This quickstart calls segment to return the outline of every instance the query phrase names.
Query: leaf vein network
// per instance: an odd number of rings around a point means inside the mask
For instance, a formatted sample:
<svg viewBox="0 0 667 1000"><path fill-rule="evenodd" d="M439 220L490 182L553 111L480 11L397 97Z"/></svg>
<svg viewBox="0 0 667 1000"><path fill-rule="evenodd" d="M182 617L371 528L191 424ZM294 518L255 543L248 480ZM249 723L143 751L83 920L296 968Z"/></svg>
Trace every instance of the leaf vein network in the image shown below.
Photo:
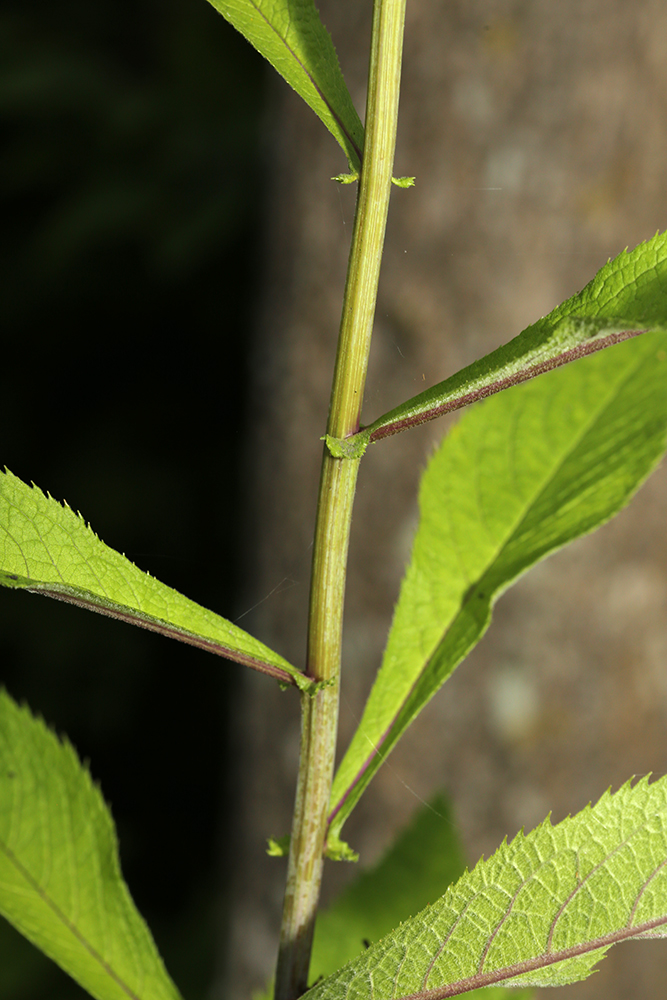
<svg viewBox="0 0 667 1000"><path fill-rule="evenodd" d="M665 859L657 866L646 880L644 884L640 889L636 897L628 919L628 926L631 927L633 923L635 916L643 895L647 890L650 884L653 880L667 864L667 859Z"/></svg>
<svg viewBox="0 0 667 1000"><path fill-rule="evenodd" d="M577 875L577 883L554 916L547 943L547 951L551 951L556 925L566 909L593 876L602 868L617 854L626 847L630 846L630 840L645 829L648 823L648 818L645 822L634 828L626 838L610 851L582 878ZM614 873L610 872L610 877L615 878ZM576 850L577 857L579 861L579 851Z"/></svg>

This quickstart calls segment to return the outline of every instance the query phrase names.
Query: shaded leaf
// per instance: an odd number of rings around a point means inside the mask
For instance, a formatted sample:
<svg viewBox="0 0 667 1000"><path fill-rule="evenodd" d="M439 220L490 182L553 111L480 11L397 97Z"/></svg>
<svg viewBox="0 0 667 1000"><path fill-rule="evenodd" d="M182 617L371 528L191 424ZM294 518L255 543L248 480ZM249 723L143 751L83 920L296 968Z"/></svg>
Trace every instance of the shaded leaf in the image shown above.
<svg viewBox="0 0 667 1000"><path fill-rule="evenodd" d="M100 793L68 742L62 742L25 708L19 708L5 692L0 692L0 913L98 1000L178 1000L179 994L166 971L146 925L136 909L121 874L113 822Z"/></svg>
<svg viewBox="0 0 667 1000"><path fill-rule="evenodd" d="M403 732L487 629L495 600L522 574L543 557L602 524L623 507L658 462L665 448L667 429L667 333L650 334L551 373L548 378L514 388L473 407L452 430L426 468L420 491L421 519L395 613L383 661L354 738L338 770L333 786L330 837L334 844L343 823L380 764Z"/></svg>
<svg viewBox="0 0 667 1000"><path fill-rule="evenodd" d="M481 860L438 900L308 993L309 1000L397 1000L409 997L439 1000L493 984L547 986L565 985L586 978L611 945L630 938L667 936L667 781L663 778L651 785L645 777L634 788L628 783L614 795L607 793L595 805L553 827L549 819L525 837L521 832L510 844L504 843L488 861Z"/></svg>
<svg viewBox="0 0 667 1000"><path fill-rule="evenodd" d="M136 567L130 560L104 544L78 514L43 493L35 486L29 487L10 472L0 473L0 585L46 595L133 623L236 661L268 674L281 682L307 688L312 682L279 655L227 620L195 603Z"/></svg>
<svg viewBox="0 0 667 1000"><path fill-rule="evenodd" d="M343 149L354 175L360 170L364 139L364 131L341 72L336 53L330 35L322 23L313 0L209 0L212 4L270 63L320 118Z"/></svg>

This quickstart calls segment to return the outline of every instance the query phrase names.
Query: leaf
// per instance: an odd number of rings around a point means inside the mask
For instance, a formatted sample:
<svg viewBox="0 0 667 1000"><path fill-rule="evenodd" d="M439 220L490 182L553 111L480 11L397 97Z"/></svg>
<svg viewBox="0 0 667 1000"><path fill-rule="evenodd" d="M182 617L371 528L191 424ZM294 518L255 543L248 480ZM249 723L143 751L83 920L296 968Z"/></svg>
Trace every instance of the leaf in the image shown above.
<svg viewBox="0 0 667 1000"><path fill-rule="evenodd" d="M323 122L345 152L354 175L359 174L364 141L364 130L344 80L330 35L323 24L313 0L209 0L212 4L261 54L305 101Z"/></svg>
<svg viewBox="0 0 667 1000"><path fill-rule="evenodd" d="M420 490L421 520L394 617L383 661L358 729L336 775L332 792L330 838L335 842L342 825L378 767L410 723L486 631L494 602L520 575L545 556L600 525L621 509L656 465L665 449L667 428L667 334L658 332L618 346L490 399L469 410L450 433L427 467Z"/></svg>
<svg viewBox="0 0 667 1000"><path fill-rule="evenodd" d="M179 993L166 972L149 931L135 907L121 874L113 822L99 791L68 742L61 743L42 721L34 719L26 708L19 708L5 692L0 691L0 913L34 944L55 961L98 1000L178 1000Z"/></svg>
<svg viewBox="0 0 667 1000"><path fill-rule="evenodd" d="M640 245L630 252L626 250L605 265L582 291L570 298L508 343L449 378L414 397L380 417L361 432L367 442L373 442L435 418L572 361L646 332L667 329L667 231Z"/></svg>
<svg viewBox="0 0 667 1000"><path fill-rule="evenodd" d="M462 852L448 799L439 794L428 804L421 808L375 867L360 873L327 910L318 915L315 932L310 971L310 980L329 975L364 950L364 941L376 942L396 925L419 911L437 894L441 894L466 870Z"/></svg>
<svg viewBox="0 0 667 1000"><path fill-rule="evenodd" d="M597 804L553 827L548 819L526 837L520 832L509 845L505 842L488 861L481 860L472 872L467 872L444 896L308 993L309 1000L394 1000L418 996L422 1000L438 1000L492 984L546 986L564 985L586 978L611 945L628 938L667 936L667 786L665 777L651 785L646 777L633 787L628 783L613 796L608 791Z"/></svg>
<svg viewBox="0 0 667 1000"><path fill-rule="evenodd" d="M465 869L461 845L447 798L441 793L419 810L376 866L360 873L327 910L318 915L310 971L310 981L330 975L347 962L362 954L369 943L375 943L401 922L416 914L436 896L441 894L462 875ZM499 988L480 995L480 1000L498 1000L509 995ZM524 999L529 995L513 993L513 1000Z"/></svg>
<svg viewBox="0 0 667 1000"><path fill-rule="evenodd" d="M103 543L81 517L34 486L29 487L7 470L0 474L0 585L28 590L84 607L138 625L223 656L268 674L283 683L294 684L303 689L311 687L311 681L276 653L232 623L195 603L136 567L132 562Z"/></svg>

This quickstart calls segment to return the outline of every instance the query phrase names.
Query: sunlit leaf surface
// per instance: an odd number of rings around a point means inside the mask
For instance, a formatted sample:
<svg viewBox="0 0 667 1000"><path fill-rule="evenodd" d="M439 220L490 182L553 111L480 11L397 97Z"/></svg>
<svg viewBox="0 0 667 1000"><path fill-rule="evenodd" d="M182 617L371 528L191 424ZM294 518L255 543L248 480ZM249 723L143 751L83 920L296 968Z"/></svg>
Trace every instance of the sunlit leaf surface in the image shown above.
<svg viewBox="0 0 667 1000"><path fill-rule="evenodd" d="M166 971L146 925L136 909L121 875L114 825L100 792L68 743L62 742L26 709L18 707L5 692L0 692L0 913L98 1000L179 1000L179 994Z"/></svg>
<svg viewBox="0 0 667 1000"><path fill-rule="evenodd" d="M366 428L359 437L372 441L397 433L580 358L645 332L667 330L667 233L662 233L609 261L583 290L566 301L505 345L380 417Z"/></svg>
<svg viewBox="0 0 667 1000"><path fill-rule="evenodd" d="M607 792L597 804L553 827L548 820L525 837L521 832L510 844L504 843L488 861L483 860L429 906L308 993L309 1000L391 1000L419 996L421 1000L438 1000L489 985L559 986L585 979L612 944L637 937L664 937L667 933L667 783L664 777L652 785L644 778L633 788L629 783L613 796Z"/></svg>
<svg viewBox="0 0 667 1000"><path fill-rule="evenodd" d="M358 729L336 775L332 794L331 839L334 843L341 826L385 756L419 712L484 633L490 621L493 603L504 590L540 559L605 522L623 507L659 461L665 449L667 429L667 333L651 333L557 370L544 377L490 398L467 412L431 460L424 475L419 498L421 518L382 663Z"/></svg>
<svg viewBox="0 0 667 1000"><path fill-rule="evenodd" d="M465 870L463 855L450 804L441 793L420 808L379 862L369 870L362 870L330 907L318 916L310 972L310 982L316 982L320 977L329 975L357 956L404 921L415 915L459 878ZM479 1000L525 1000L529 992L509 994L501 988L492 988L479 995Z"/></svg>
<svg viewBox="0 0 667 1000"><path fill-rule="evenodd" d="M79 515L33 486L29 487L11 473L0 473L0 585L43 594L124 620L218 654L269 674L282 682L308 687L308 679L276 653L227 620L195 603L136 567L129 559L105 545Z"/></svg>

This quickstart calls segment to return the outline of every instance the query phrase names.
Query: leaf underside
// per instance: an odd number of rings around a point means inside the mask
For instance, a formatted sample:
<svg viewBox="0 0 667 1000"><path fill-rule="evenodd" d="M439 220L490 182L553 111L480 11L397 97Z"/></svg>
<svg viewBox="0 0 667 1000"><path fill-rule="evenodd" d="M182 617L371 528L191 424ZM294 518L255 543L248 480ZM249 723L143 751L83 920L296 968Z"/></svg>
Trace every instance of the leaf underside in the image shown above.
<svg viewBox="0 0 667 1000"><path fill-rule="evenodd" d="M461 846L448 800L441 794L419 810L379 862L370 870L362 870L331 906L317 916L310 971L310 981L329 975L363 951L368 942L375 943L401 922L419 911L437 895L441 894L464 873L465 865Z"/></svg>
<svg viewBox="0 0 667 1000"><path fill-rule="evenodd" d="M306 688L311 682L279 655L229 621L197 604L138 568L127 558L104 544L78 514L45 494L35 486L29 487L7 470L0 474L0 585L28 590L81 606L146 628L215 653L266 673L280 681Z"/></svg>
<svg viewBox="0 0 667 1000"><path fill-rule="evenodd" d="M421 520L394 617L382 664L354 738L338 769L332 792L330 842L336 844L342 825L375 772L410 723L486 631L495 599L533 564L574 539L595 529L621 509L657 464L665 450L667 429L667 333L653 333L623 344L487 400L465 413L426 468L420 491Z"/></svg>
<svg viewBox="0 0 667 1000"><path fill-rule="evenodd" d="M61 743L42 721L34 719L26 708L19 708L5 692L0 691L0 913L98 1000L179 1000L180 996L165 969L149 931L135 907L121 873L113 821L99 791L68 742Z"/></svg>
<svg viewBox="0 0 667 1000"><path fill-rule="evenodd" d="M398 1000L415 997L437 1000L491 985L555 987L585 979L610 946L624 939L667 936L667 778L651 784L646 777L633 787L629 782L615 794L606 793L597 804L553 827L548 819L526 837L522 832L461 878L445 895L308 993L309 1000Z"/></svg>
<svg viewBox="0 0 667 1000"><path fill-rule="evenodd" d="M401 923L416 914L436 896L442 895L465 871L462 849L448 800L441 793L420 808L377 865L360 873L327 910L317 916L309 979L312 983L331 974L362 953L369 945L378 941ZM480 994L480 1000L500 1000L508 995L502 988ZM512 993L513 1000L526 1000L527 994Z"/></svg>
<svg viewBox="0 0 667 1000"><path fill-rule="evenodd" d="M373 442L433 419L557 367L642 333L667 329L667 233L659 234L630 251L624 251L604 266L587 286L509 342L442 382L421 393L380 417L361 432L365 440Z"/></svg>
<svg viewBox="0 0 667 1000"><path fill-rule="evenodd" d="M313 0L210 0L211 4L247 39L305 101L324 123L344 151L355 175L360 171L364 140L364 130L344 80L330 35L321 20Z"/></svg>

